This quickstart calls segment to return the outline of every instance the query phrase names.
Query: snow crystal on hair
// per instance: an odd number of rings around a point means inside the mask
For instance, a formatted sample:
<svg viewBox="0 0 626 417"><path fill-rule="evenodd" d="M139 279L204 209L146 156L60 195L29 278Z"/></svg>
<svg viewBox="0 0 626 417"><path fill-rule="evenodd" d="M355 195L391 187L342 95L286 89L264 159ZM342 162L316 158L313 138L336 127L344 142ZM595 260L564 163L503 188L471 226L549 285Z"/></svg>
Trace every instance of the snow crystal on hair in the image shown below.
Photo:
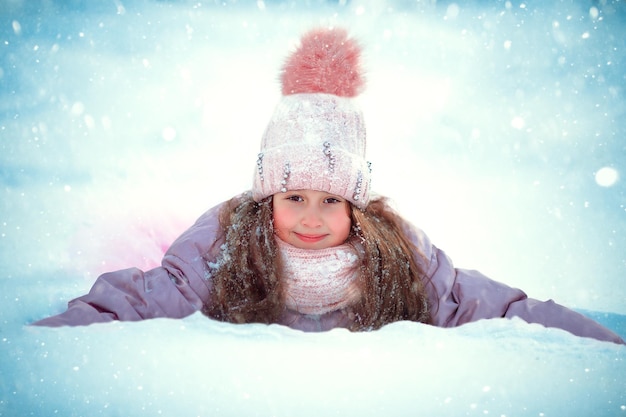
<svg viewBox="0 0 626 417"><path fill-rule="evenodd" d="M286 61L281 74L282 94L287 95L305 93L324 93L347 97L353 97L359 94L364 84L359 61L361 50L360 45L355 41L348 38L347 31L337 28L329 29L315 29L302 36L300 47L296 49Z"/></svg>

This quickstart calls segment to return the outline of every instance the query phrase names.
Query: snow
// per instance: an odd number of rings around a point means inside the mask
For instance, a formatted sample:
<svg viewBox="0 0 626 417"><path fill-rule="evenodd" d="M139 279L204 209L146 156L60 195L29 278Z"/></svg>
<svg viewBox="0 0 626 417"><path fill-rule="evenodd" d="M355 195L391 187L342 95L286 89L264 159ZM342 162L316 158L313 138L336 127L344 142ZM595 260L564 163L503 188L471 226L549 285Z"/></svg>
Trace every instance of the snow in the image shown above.
<svg viewBox="0 0 626 417"><path fill-rule="evenodd" d="M450 330L400 322L371 333L353 334L340 330L310 335L278 326L221 324L197 314L182 320L165 319L58 329L34 328L26 324L64 310L67 300L85 293L99 273L128 266L153 267L174 238L207 208L250 187L261 135L279 95L277 76L282 60L304 30L317 24L346 26L364 44L368 87L360 99L368 122L368 153L373 163L373 189L393 198L400 212L420 227L462 267L475 268L541 299L551 298L593 317L626 338L626 247L624 51L626 9L621 1L505 1L311 1L307 2L119 1L106 2L1 0L0 5L0 301L0 416L78 416L377 415L626 416L626 349L516 320L490 320Z"/></svg>
<svg viewBox="0 0 626 417"><path fill-rule="evenodd" d="M521 416L560 415L617 416L623 414L624 347L577 338L560 331L546 332L541 326L515 321L478 322L453 331L401 322L371 333L351 334L342 329L320 334L301 333L280 326L248 325L242 326L210 322L200 314L183 320L158 319L143 323L110 324L61 330L27 329L17 347L11 335L4 343L11 363L2 369L21 376L4 388L5 415L52 415L281 416L353 415L358 416L405 415L472 415Z"/></svg>

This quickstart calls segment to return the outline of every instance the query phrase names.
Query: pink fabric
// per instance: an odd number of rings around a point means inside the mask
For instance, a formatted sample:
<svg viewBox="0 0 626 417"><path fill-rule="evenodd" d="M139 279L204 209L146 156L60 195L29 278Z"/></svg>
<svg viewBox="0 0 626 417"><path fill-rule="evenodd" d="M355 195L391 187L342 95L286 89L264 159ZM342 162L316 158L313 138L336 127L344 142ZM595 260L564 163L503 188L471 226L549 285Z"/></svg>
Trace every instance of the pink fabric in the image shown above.
<svg viewBox="0 0 626 417"><path fill-rule="evenodd" d="M276 108L262 138L252 189L254 199L258 201L280 192L305 189L323 191L343 197L358 207L364 208L370 199L370 167L366 159L366 133L362 113L354 99L364 85L360 65L360 46L348 38L346 31L337 29L318 29L305 34L302 39L302 45L289 56L281 74L283 96Z"/></svg>
<svg viewBox="0 0 626 417"><path fill-rule="evenodd" d="M301 249L288 244L277 238L278 247L283 261L286 302L287 307L300 313L319 315L345 308L357 301L360 296L357 280L358 276L358 256L352 246L346 244L330 248L318 250L311 250Z"/></svg>
<svg viewBox="0 0 626 417"><path fill-rule="evenodd" d="M343 29L337 28L323 29L313 29L302 37L300 46L287 58L281 74L282 94L286 96L291 94L308 93L323 93L346 97L353 97L358 95L364 86L364 81L361 75L360 61L361 49L357 42L348 38L348 33Z"/></svg>
<svg viewBox="0 0 626 417"><path fill-rule="evenodd" d="M353 100L328 94L300 94L283 97L277 106L263 136L253 183L253 195L257 202L268 196L289 190L309 189L322 191L341 196L361 208L366 207L370 194L370 167L365 158L365 126L360 112Z"/></svg>

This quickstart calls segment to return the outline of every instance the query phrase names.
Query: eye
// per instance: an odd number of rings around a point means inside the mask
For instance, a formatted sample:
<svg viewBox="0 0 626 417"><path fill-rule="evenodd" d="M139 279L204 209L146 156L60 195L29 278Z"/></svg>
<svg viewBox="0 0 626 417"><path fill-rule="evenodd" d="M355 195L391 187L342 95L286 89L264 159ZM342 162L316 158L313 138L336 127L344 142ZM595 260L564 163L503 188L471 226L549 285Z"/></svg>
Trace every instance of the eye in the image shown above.
<svg viewBox="0 0 626 417"><path fill-rule="evenodd" d="M295 202L299 202L303 201L303 198L299 195L294 194L286 196L286 200L287 200Z"/></svg>
<svg viewBox="0 0 626 417"><path fill-rule="evenodd" d="M332 197L327 197L324 201L324 203L329 204L333 204L342 203L342 200L338 199L340 198Z"/></svg>

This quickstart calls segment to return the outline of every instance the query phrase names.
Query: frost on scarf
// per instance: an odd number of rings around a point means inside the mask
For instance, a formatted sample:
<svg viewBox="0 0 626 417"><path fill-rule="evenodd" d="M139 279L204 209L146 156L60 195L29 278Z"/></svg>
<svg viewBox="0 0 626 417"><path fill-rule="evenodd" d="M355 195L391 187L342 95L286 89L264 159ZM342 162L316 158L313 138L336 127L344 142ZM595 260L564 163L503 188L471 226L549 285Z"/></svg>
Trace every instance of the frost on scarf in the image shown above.
<svg viewBox="0 0 626 417"><path fill-rule="evenodd" d="M308 250L297 248L280 240L276 239L283 262L285 285L285 301L288 308L304 314L318 315L344 308L358 300L360 293L357 283L358 271L358 257L351 245L342 245L331 248L319 250Z"/></svg>

